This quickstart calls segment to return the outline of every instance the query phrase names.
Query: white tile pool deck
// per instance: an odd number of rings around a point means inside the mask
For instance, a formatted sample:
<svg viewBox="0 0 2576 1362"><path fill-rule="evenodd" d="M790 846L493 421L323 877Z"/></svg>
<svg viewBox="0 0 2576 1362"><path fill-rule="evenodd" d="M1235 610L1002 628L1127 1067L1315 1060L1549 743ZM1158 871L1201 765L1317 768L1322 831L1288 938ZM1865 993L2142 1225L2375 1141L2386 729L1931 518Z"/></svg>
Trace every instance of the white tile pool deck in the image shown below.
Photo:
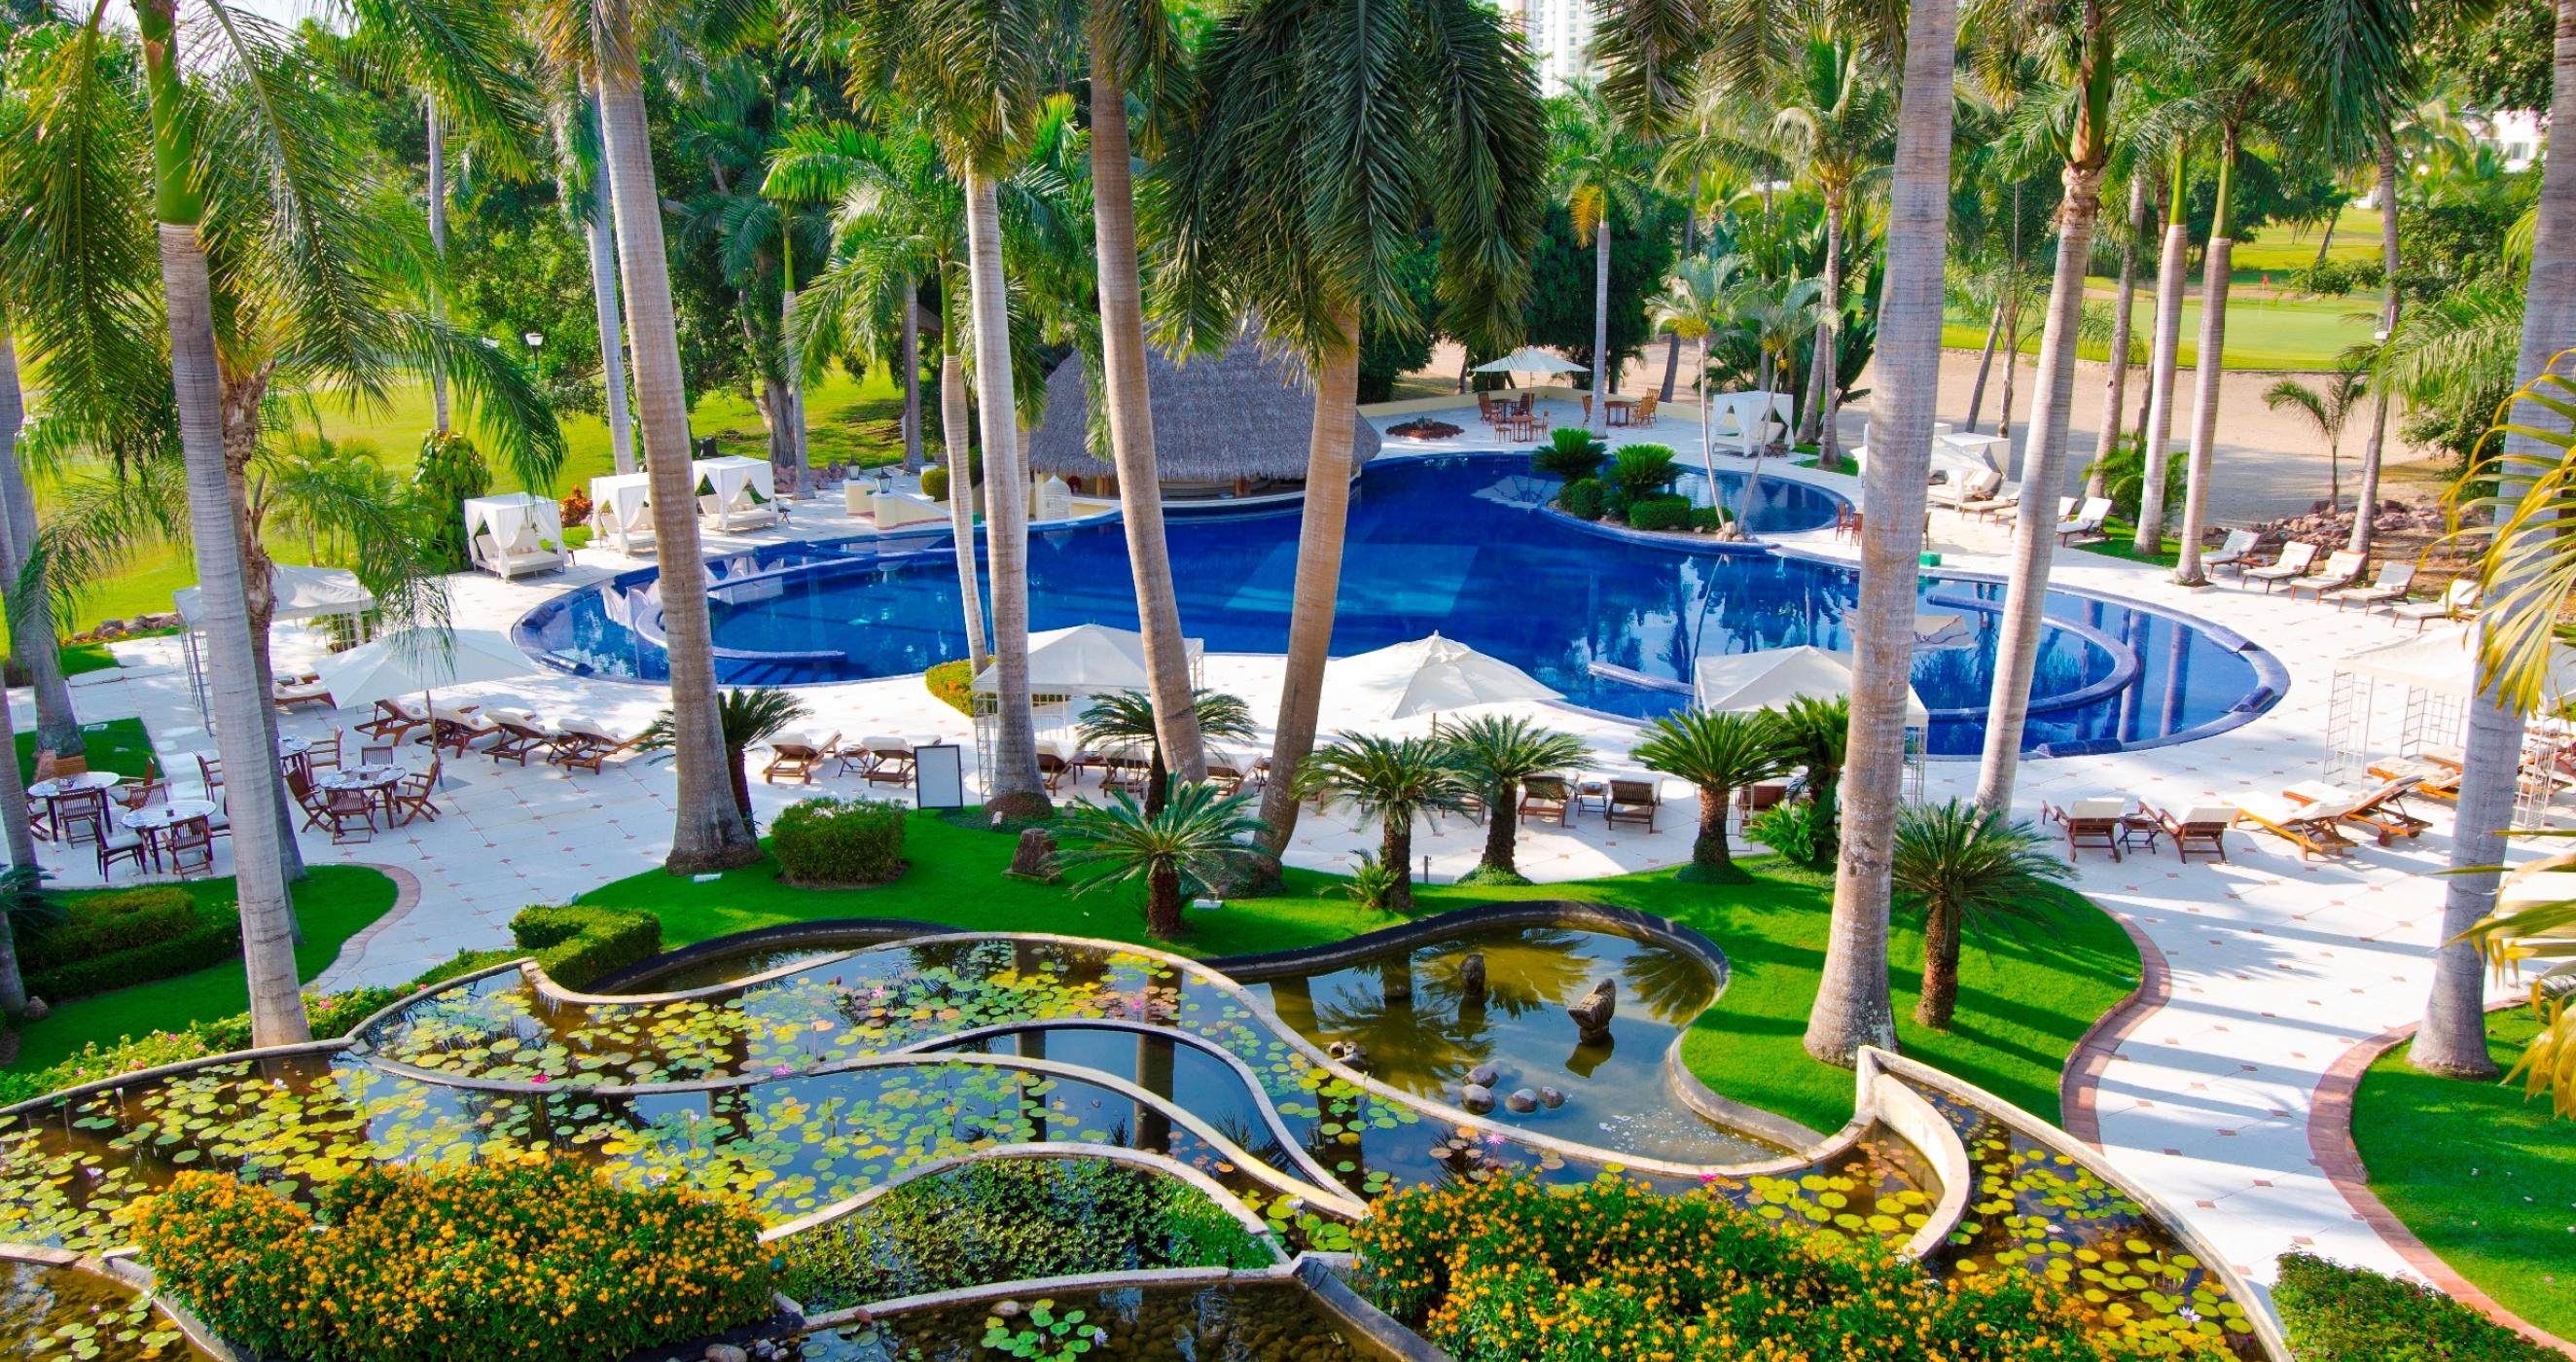
<svg viewBox="0 0 2576 1362"><path fill-rule="evenodd" d="M2416 842L2363 850L2343 863L2306 862L2272 838L2231 833L2229 863L2180 865L2168 851L2113 863L2095 853L2080 862L2081 888L2140 929L2171 967L2171 998L2132 1027L2099 1077L2094 1096L2102 1144L2117 1164L2197 1222L2253 1277L2268 1280L2274 1256L2296 1245L2390 1272L2405 1265L2349 1207L2310 1159L2306 1116L2321 1076L2349 1046L2420 1016L2429 983L2448 839L2446 822ZM353 947L323 978L327 986L397 982L459 949L507 944L506 920L525 904L558 901L659 864L670 834L670 769L649 756L624 758L596 776L497 765L477 755L453 764L440 818L344 847L307 832L307 859L385 864L420 878L421 902ZM2166 806L2265 794L2319 773L2333 660L2399 636L2387 619L2225 586L2185 591L2156 571L2090 553L2059 555L2055 582L2208 618L2263 643L2288 669L2292 684L2271 712L2216 739L2147 750L2024 764L2017 811L2092 793L2126 793ZM157 638L117 645L122 669L77 678L73 689L84 720L142 716L181 786L193 785L192 753L212 746L192 703L177 641ZM1672 783L1660 831L1607 833L1595 814L1570 829L1524 825L1520 864L1536 880L1578 878L1669 864L1686 857L1693 813L1689 791ZM806 689L817 733L938 733L973 750L967 722L909 677ZM641 728L663 704L654 687L552 674L470 691L523 696L545 714L587 713L622 733ZM460 625L502 628L539 601L633 564L586 549L572 572L531 582L457 578L453 615ZM1308 812L1289 856L1299 865L1341 869L1377 839L1344 814ZM1224 654L1206 659L1205 684L1244 695L1258 716L1275 709L1279 659ZM1936 512L1933 539L1951 569L2001 571L2004 534ZM1635 773L1629 724L1538 704L1527 711L1594 742L1611 774ZM1417 831L1416 848L1443 881L1474 864L1483 829L1453 818ZM828 538L868 527L810 501L796 509L794 536ZM1028 928L1071 932L1131 907L1089 897ZM1935 797L1971 790L1974 762L1932 762L1927 785ZM1696 427L1675 413L1654 430L1621 435L1668 440L1696 462ZM276 652L282 668L315 654L317 638L282 627ZM286 731L318 736L363 716L299 712ZM1855 550L1823 533L1785 538L1801 550L1848 558ZM95 881L86 851L56 858L64 885ZM764 817L806 792L754 783ZM778 538L775 534L709 537L712 548ZM856 777L833 777L815 788L855 793ZM1351 723L1327 701L1325 730Z"/></svg>

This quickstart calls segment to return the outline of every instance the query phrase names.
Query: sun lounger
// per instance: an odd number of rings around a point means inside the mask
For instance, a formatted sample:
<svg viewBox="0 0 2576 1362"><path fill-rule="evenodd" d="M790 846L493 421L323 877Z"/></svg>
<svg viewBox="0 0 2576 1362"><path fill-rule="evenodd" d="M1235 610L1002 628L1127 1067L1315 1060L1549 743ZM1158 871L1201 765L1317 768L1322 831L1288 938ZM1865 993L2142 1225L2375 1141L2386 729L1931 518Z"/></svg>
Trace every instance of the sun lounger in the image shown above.
<svg viewBox="0 0 2576 1362"><path fill-rule="evenodd" d="M2055 530L2061 546L2069 545L2076 537L2085 537L2088 541L2102 538L2103 525L2114 505L2108 497L2087 498L2073 517L2060 521Z"/></svg>
<svg viewBox="0 0 2576 1362"><path fill-rule="evenodd" d="M438 705L431 710L433 748L437 750L453 749L461 758L473 743L499 736L501 731L496 721L484 715Z"/></svg>
<svg viewBox="0 0 2576 1362"><path fill-rule="evenodd" d="M2419 634L2432 621L2470 618L2475 615L2481 589L2475 580L2467 577L2457 577L2449 583L2440 599L2430 602L2402 602L2393 606L2390 613L2393 622L2416 622Z"/></svg>
<svg viewBox="0 0 2576 1362"><path fill-rule="evenodd" d="M2356 844L2337 830L2335 824L2360 803L2355 797L2340 802L2294 806L2239 803L2238 817L2297 846L2302 860L2317 857L2332 859L2347 854Z"/></svg>
<svg viewBox="0 0 2576 1362"><path fill-rule="evenodd" d="M2115 862L2120 861L2126 841L2130 808L2127 798L2113 796L2072 800L2064 809L2043 804L2043 817L2059 823L2067 839L2070 861L2081 849L2107 851Z"/></svg>
<svg viewBox="0 0 2576 1362"><path fill-rule="evenodd" d="M1651 832L1656 829L1656 817L1661 800L1657 781L1613 779L1609 782L1605 820L1611 826L1627 823L1641 825Z"/></svg>
<svg viewBox="0 0 2576 1362"><path fill-rule="evenodd" d="M1545 819L1551 818L1560 826L1567 826L1572 803L1572 792L1569 781L1559 776L1531 776L1525 780L1516 812L1520 822L1535 817Z"/></svg>
<svg viewBox="0 0 2576 1362"><path fill-rule="evenodd" d="M2409 793L2448 802L2456 803L2461 772L2457 766L2443 765L2413 757L2390 757L2371 762L2365 770L2371 777L2382 780L2410 778L2416 782Z"/></svg>
<svg viewBox="0 0 2576 1362"><path fill-rule="evenodd" d="M2323 782L2301 782L2283 791L2284 797L2306 809L2348 806L2338 820L2369 828L2378 844L2386 847L2397 837L2415 837L2431 826L2429 821L2408 813L2399 801L2420 783L2420 778L2410 775L2384 779L2381 785L2361 795Z"/></svg>
<svg viewBox="0 0 2576 1362"><path fill-rule="evenodd" d="M2252 531L2238 529L2229 531L2223 544L2217 551L2203 556L2204 569L2213 570L2223 567L2233 567L2241 572L2259 542L2259 537Z"/></svg>
<svg viewBox="0 0 2576 1362"><path fill-rule="evenodd" d="M914 758L910 744L899 736L871 735L861 738L857 749L843 749L840 754L844 769L860 774L866 783L910 784L913 778Z"/></svg>
<svg viewBox="0 0 2576 1362"><path fill-rule="evenodd" d="M2355 586L2325 594L2320 599L2336 602L2340 611L2346 605L2359 603L2367 611L2377 605L2403 601L2410 590L2418 566L2411 562L2389 562L2381 565L2373 582L2367 586Z"/></svg>
<svg viewBox="0 0 2576 1362"><path fill-rule="evenodd" d="M491 717L500 734L500 740L484 751L497 763L506 760L525 765L529 756L546 750L552 741L532 713L515 710L491 711Z"/></svg>
<svg viewBox="0 0 2576 1362"><path fill-rule="evenodd" d="M2020 495L2018 488L2006 488L1989 497L1964 503L1959 508L1963 517L1978 519L1997 519L2017 507Z"/></svg>
<svg viewBox="0 0 2576 1362"><path fill-rule="evenodd" d="M2302 541L2292 541L2284 545L2275 560L2267 566L2243 569L2240 576L2246 580L2264 582L2267 595L2275 584L2293 580L2308 572L2316 556L2318 546Z"/></svg>
<svg viewBox="0 0 2576 1362"><path fill-rule="evenodd" d="M822 764L837 757L840 734L836 732L818 744L802 733L780 733L771 740L773 756L762 772L764 783L775 783L779 776L788 776L809 785Z"/></svg>
<svg viewBox="0 0 2576 1362"><path fill-rule="evenodd" d="M2238 811L2233 805L2223 804L2190 805L2179 818L2168 811L2158 810L2152 816L2165 835L2172 839L2179 858L2186 862L2196 853L2208 854L2221 861L2227 860L2224 833L2234 825Z"/></svg>
<svg viewBox="0 0 2576 1362"><path fill-rule="evenodd" d="M1990 470L1930 488L1927 492L1927 505L1964 511L1968 505L1992 499L2002 485L2002 474Z"/></svg>
<svg viewBox="0 0 2576 1362"><path fill-rule="evenodd" d="M2059 501L2055 517L2061 522L2075 515L2079 502L2075 496L2062 496ZM2017 501L2013 506L2004 509L1998 512L1996 518L2006 524L2016 524L2022 508Z"/></svg>
<svg viewBox="0 0 2576 1362"><path fill-rule="evenodd" d="M2358 579L2367 566L2366 555L2345 551L2336 551L2330 555L2325 566L2291 581L2289 585L2294 601L2303 592L2315 592L2321 602L2326 593L2350 588Z"/></svg>
<svg viewBox="0 0 2576 1362"><path fill-rule="evenodd" d="M327 709L335 706L327 686L316 679L307 678L295 680L280 679L273 683L272 701L281 712L290 712L299 705L317 705Z"/></svg>
<svg viewBox="0 0 2576 1362"><path fill-rule="evenodd" d="M601 771L606 759L630 749L638 738L621 738L606 731L587 718L568 717L562 721L557 732L550 738L554 750L547 760L567 768L589 770L595 774Z"/></svg>

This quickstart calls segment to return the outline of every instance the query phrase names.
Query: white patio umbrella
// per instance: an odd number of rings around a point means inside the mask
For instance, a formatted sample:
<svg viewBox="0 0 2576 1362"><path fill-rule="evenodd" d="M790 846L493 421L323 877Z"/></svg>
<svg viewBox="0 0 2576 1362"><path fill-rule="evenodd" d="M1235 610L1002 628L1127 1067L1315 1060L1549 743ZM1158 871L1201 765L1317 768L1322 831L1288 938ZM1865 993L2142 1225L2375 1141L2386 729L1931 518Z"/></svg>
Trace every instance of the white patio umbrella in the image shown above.
<svg viewBox="0 0 2576 1362"><path fill-rule="evenodd" d="M539 664L499 631L411 627L380 637L375 641L317 661L315 668L334 699L341 707L358 707L418 692L427 706L429 694L437 688L519 678L541 671Z"/></svg>
<svg viewBox="0 0 2576 1362"><path fill-rule="evenodd" d="M1351 699L1356 709L1366 717L1395 719L1430 713L1436 721L1438 712L1504 701L1562 699L1562 692L1552 689L1517 667L1437 634L1328 663L1327 684Z"/></svg>
<svg viewBox="0 0 2576 1362"><path fill-rule="evenodd" d="M1473 371L1481 373L1587 373L1588 368L1546 350L1535 347L1523 347L1504 357L1475 366Z"/></svg>

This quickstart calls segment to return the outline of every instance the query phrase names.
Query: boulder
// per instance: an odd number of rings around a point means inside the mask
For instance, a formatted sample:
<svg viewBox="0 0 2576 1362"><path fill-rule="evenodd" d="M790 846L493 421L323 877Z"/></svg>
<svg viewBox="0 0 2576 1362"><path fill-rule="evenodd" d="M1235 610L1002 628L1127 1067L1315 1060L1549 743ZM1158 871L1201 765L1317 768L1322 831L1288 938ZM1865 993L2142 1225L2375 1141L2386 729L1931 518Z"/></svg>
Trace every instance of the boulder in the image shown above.
<svg viewBox="0 0 2576 1362"><path fill-rule="evenodd" d="M1353 1041L1335 1041L1326 1047L1330 1058L1356 1070L1366 1071L1368 1065L1367 1054L1363 1046Z"/></svg>
<svg viewBox="0 0 2576 1362"><path fill-rule="evenodd" d="M1460 961L1459 982L1462 998L1467 1003L1480 1005L1486 1001L1488 990L1487 967L1485 958L1481 952L1470 952Z"/></svg>
<svg viewBox="0 0 2576 1362"><path fill-rule="evenodd" d="M1499 1077L1499 1072L1495 1065L1488 1063L1478 1065L1470 1070L1465 1078L1468 1083L1490 1088L1496 1085Z"/></svg>
<svg viewBox="0 0 2576 1362"><path fill-rule="evenodd" d="M1495 1097L1490 1088L1480 1084L1468 1083L1462 1089L1461 1100L1463 1108L1471 1113L1480 1114L1490 1111L1495 1104Z"/></svg>
<svg viewBox="0 0 2576 1362"><path fill-rule="evenodd" d="M1542 1086L1537 1091L1538 1100L1545 1107L1552 1110L1562 1107L1568 1099L1566 1094L1561 1090L1552 1086Z"/></svg>
<svg viewBox="0 0 2576 1362"><path fill-rule="evenodd" d="M1056 858L1058 847L1053 834L1044 828L1032 827L1021 832L1007 873L1013 877L1052 883L1058 876Z"/></svg>
<svg viewBox="0 0 2576 1362"><path fill-rule="evenodd" d="M708 1346L703 1353L704 1362L749 1362L749 1355L743 1348L731 1344L717 1343Z"/></svg>
<svg viewBox="0 0 2576 1362"><path fill-rule="evenodd" d="M1568 1014L1576 1023L1583 1041L1590 1042L1606 1038L1615 1012L1616 990L1613 980L1602 979L1585 996L1567 1007Z"/></svg>
<svg viewBox="0 0 2576 1362"><path fill-rule="evenodd" d="M1533 1089L1521 1088L1510 1093L1504 1100L1505 1108L1514 1113L1525 1114L1535 1111L1539 1105L1539 1097Z"/></svg>

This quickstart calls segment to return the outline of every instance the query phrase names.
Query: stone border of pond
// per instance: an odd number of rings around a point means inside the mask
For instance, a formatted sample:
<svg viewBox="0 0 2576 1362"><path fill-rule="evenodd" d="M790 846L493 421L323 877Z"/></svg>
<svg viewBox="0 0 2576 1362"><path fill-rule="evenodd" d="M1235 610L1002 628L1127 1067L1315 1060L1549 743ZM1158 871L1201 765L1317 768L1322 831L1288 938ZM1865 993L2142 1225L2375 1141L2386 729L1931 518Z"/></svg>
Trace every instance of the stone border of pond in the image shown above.
<svg viewBox="0 0 2576 1362"><path fill-rule="evenodd" d="M177 1327L190 1343L217 1362L249 1362L207 1327L190 1310L157 1294L151 1270L133 1257L133 1250L123 1248L97 1258L50 1246L0 1242L0 1261L14 1261L69 1269L97 1277L146 1298Z"/></svg>

